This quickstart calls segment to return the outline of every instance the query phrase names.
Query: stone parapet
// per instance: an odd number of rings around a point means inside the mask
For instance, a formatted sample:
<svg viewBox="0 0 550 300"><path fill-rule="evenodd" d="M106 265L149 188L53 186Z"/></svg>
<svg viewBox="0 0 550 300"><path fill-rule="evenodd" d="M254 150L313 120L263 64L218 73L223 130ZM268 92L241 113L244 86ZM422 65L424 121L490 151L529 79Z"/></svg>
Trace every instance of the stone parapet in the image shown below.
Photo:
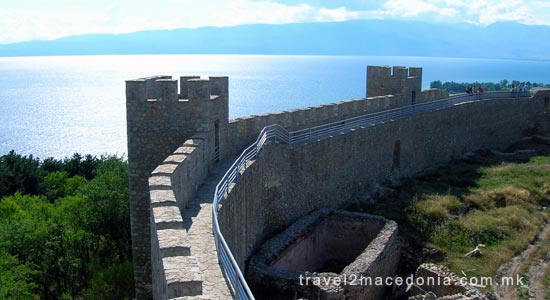
<svg viewBox="0 0 550 300"><path fill-rule="evenodd" d="M210 144L210 136L205 133L193 135L179 147L151 172L149 179L149 194L151 210L152 251L153 281L155 285L153 291L153 299L166 299L178 297L202 295L202 279L200 270L196 264L196 260L192 255L192 248L183 225L182 212L186 207L196 191L208 174L210 162L207 149Z"/></svg>

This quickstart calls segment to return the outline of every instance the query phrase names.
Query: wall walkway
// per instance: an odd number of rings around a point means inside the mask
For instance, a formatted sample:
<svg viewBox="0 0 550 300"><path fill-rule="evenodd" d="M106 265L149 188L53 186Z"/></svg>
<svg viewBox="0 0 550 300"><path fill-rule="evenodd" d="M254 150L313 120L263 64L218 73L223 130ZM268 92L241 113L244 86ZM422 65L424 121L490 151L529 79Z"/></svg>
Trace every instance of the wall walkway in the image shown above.
<svg viewBox="0 0 550 300"><path fill-rule="evenodd" d="M232 157L219 163L202 185L201 185L193 199L186 209L182 211L183 223L184 227L187 231L190 245L192 245L192 253L197 259L203 280L202 297L206 299L230 299L232 296L224 275L219 265L217 252L212 229L212 201L216 185L236 158Z"/></svg>

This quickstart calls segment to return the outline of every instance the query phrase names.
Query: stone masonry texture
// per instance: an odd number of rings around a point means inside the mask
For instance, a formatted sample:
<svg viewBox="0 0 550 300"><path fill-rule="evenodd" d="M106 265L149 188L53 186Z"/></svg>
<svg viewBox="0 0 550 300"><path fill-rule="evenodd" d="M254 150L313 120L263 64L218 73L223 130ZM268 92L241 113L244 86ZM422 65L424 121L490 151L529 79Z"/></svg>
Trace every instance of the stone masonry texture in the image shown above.
<svg viewBox="0 0 550 300"><path fill-rule="evenodd" d="M291 131L412 104L413 93L417 104L449 97L447 93L437 90L420 91L423 69L396 67L392 70L388 67L368 67L367 94L372 97L228 121L228 77L201 79L196 76L184 76L177 80L162 76L126 81L129 178L132 244L137 299L203 299L226 299L232 296L219 266L211 229L211 201L215 184L231 164L231 159L256 139L261 129L268 124L278 124ZM433 168L471 150L482 148L501 149L523 137L525 133L535 131L541 119L548 119L550 114L544 112L550 90L541 90L529 98L509 98L466 103L449 108L370 127L345 132L302 146L291 148L286 144L268 142L257 158L249 163L236 184L231 189L219 213L220 227L239 266L244 274L250 256L268 239L311 211L324 207L337 208L367 193L371 184L401 177L412 176L428 168Z"/></svg>

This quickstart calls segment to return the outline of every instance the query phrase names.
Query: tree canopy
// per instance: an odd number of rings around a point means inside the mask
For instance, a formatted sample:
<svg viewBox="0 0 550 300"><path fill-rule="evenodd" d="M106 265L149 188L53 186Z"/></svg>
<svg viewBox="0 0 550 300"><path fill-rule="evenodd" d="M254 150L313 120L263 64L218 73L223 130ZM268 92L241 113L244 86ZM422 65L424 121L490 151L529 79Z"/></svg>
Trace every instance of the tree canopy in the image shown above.
<svg viewBox="0 0 550 300"><path fill-rule="evenodd" d="M435 88L447 91L450 93L464 93L468 87L473 86L477 88L481 86L484 91L508 91L515 87L522 85L526 85L529 87L550 87L550 84L537 83L528 81L526 82L522 82L515 80L511 82L505 79L498 82L457 82L452 81L443 83L439 80L432 81L430 84L430 88Z"/></svg>
<svg viewBox="0 0 550 300"><path fill-rule="evenodd" d="M76 154L69 158L58 160L51 158L42 161L32 156L22 156L12 151L0 158L0 276L0 299L131 299L133 295L133 279L131 257L128 198L128 179L127 164L123 158L112 156L83 156Z"/></svg>

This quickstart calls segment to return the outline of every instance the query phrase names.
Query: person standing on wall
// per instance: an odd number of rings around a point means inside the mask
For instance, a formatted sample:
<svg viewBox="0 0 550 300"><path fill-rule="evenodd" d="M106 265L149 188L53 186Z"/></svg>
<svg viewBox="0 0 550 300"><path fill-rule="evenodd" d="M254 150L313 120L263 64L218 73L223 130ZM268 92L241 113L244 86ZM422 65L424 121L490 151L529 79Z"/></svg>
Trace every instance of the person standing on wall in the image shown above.
<svg viewBox="0 0 550 300"><path fill-rule="evenodd" d="M479 86L477 91L479 95L479 99L482 99L484 90L483 89L481 86L481 85Z"/></svg>

